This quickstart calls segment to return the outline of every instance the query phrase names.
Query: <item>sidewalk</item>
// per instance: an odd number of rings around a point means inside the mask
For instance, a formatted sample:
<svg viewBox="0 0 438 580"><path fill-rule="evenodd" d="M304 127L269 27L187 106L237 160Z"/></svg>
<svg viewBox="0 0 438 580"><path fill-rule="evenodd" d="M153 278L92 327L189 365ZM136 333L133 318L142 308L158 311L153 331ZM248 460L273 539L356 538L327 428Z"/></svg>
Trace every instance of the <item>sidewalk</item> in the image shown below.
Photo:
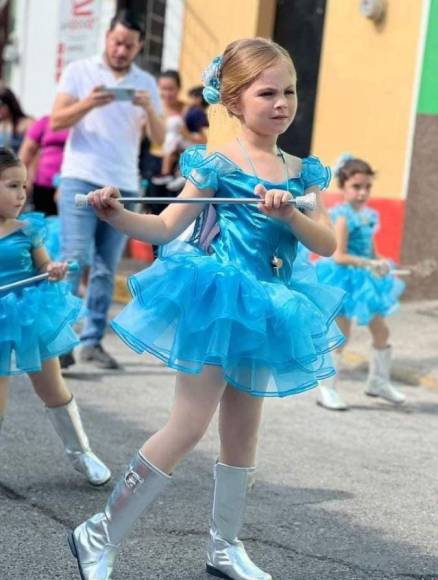
<svg viewBox="0 0 438 580"><path fill-rule="evenodd" d="M394 380L415 386L421 385L425 387L438 390L438 299L433 301L420 301L402 302L400 310L388 319L391 332L391 342L394 352L393 366L391 375ZM366 371L368 364L368 355L370 344L368 329L361 327L355 327L353 332L349 347L344 351L343 362L348 368ZM147 262L125 258L121 263L116 280L114 295L114 301L125 304L131 299L126 283L127 277L132 274L148 266Z"/></svg>

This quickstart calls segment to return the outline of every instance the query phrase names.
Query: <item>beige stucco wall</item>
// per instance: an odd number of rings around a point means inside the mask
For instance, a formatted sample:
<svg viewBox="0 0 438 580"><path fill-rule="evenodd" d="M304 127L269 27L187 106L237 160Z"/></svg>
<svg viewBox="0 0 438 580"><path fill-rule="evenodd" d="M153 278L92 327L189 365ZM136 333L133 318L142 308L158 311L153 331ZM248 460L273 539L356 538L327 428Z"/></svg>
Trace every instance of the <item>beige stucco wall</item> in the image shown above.
<svg viewBox="0 0 438 580"><path fill-rule="evenodd" d="M270 37L272 33L275 14L275 0L222 0L218 1L208 0L187 0L186 4L183 36L181 50L180 70L186 88L200 83L200 76L202 71L215 56L221 53L229 42L243 37L261 36Z"/></svg>
<svg viewBox="0 0 438 580"><path fill-rule="evenodd" d="M377 26L359 13L359 2L347 0L328 0L327 4L312 146L313 151L328 163L333 163L342 152L349 152L367 160L380 172L372 195L381 197L398 198L403 197L405 168L409 159L408 146L411 139L412 123L414 107L417 60L421 34L422 15L426 4L423 0L387 0L388 10L384 23Z"/></svg>

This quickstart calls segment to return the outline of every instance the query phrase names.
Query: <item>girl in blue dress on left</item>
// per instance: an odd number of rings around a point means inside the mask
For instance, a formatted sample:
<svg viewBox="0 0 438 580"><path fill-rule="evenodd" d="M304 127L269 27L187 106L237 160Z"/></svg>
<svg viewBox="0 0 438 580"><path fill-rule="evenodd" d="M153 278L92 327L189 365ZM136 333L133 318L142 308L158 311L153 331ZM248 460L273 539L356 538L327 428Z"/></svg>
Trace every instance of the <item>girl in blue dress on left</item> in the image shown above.
<svg viewBox="0 0 438 580"><path fill-rule="evenodd" d="M0 291L0 430L3 422L7 400L8 382L11 375L27 373L36 393L46 406L48 417L62 441L67 456L76 470L84 474L91 485L98 486L107 482L111 476L110 471L92 451L82 425L76 402L61 375L58 356L72 348L78 341L71 326L77 318L81 307L80 301L70 293L66 284L59 281L66 275L67 263L51 262L43 245L46 232L44 219L37 214L18 217L26 201L26 169L21 161L12 150L0 147L0 287L29 278L39 272L48 272L49 280L37 285L26 285L13 290Z"/></svg>

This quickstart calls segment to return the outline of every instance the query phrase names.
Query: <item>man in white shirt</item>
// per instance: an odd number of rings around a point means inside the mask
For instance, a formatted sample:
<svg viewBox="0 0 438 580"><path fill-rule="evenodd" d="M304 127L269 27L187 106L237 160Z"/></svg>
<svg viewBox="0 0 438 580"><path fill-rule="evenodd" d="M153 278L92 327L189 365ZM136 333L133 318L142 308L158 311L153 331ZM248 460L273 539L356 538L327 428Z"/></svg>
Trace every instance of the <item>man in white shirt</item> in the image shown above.
<svg viewBox="0 0 438 580"><path fill-rule="evenodd" d="M93 362L103 368L119 368L118 362L103 349L101 343L106 327L108 312L111 303L115 273L127 238L104 222L97 219L91 208L75 208L74 196L108 185L119 187L123 196L139 195L138 157L141 138L146 135L153 143L162 143L164 136L164 126L161 119L161 106L155 79L133 63L143 45L143 30L128 11L120 11L112 20L106 38L104 55L76 61L66 67L60 80L51 118L51 125L54 130L72 128L66 147L61 174L59 209L61 225L61 247L63 259L78 261L81 267L91 265L86 303L87 315L81 337L81 359ZM71 275L72 290L77 294L81 275L80 271ZM76 362L70 352L62 358L61 363L64 368ZM104 89L134 89L123 92L126 100L119 100L116 90Z"/></svg>

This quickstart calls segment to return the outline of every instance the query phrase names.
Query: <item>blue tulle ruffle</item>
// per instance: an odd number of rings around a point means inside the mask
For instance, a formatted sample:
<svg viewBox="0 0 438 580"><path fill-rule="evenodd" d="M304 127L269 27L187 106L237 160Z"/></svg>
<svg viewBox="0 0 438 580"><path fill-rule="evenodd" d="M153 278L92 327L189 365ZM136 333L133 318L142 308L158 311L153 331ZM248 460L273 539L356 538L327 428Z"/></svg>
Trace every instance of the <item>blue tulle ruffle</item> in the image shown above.
<svg viewBox="0 0 438 580"><path fill-rule="evenodd" d="M174 369L190 373L199 373L205 365L217 365L222 367L227 381L237 388L256 396L283 396L298 393L317 386L317 382L335 373L329 352L343 343L343 336L333 322L344 294L336 289L325 288L322 293L320 284L300 280L287 285L282 282L270 282L260 281L231 263L222 264L187 244L186 251L157 260L154 265L130 278L129 285L134 300L112 321L113 330L137 353L152 353Z"/></svg>
<svg viewBox="0 0 438 580"><path fill-rule="evenodd" d="M39 371L44 360L58 356L71 350L77 345L79 341L71 325L78 319L81 309L81 300L70 293L68 285L63 282L49 282L45 281L36 286L25 287L19 290L0 295L0 376L4 376Z"/></svg>
<svg viewBox="0 0 438 580"><path fill-rule="evenodd" d="M317 277L320 282L342 289L347 293L339 315L356 320L359 325L368 325L373 318L377 315L385 317L396 311L399 307L399 299L405 288L405 283L390 274L382 277L376 276L366 269L353 266L344 266L336 264L333 259L321 259L316 264Z"/></svg>

